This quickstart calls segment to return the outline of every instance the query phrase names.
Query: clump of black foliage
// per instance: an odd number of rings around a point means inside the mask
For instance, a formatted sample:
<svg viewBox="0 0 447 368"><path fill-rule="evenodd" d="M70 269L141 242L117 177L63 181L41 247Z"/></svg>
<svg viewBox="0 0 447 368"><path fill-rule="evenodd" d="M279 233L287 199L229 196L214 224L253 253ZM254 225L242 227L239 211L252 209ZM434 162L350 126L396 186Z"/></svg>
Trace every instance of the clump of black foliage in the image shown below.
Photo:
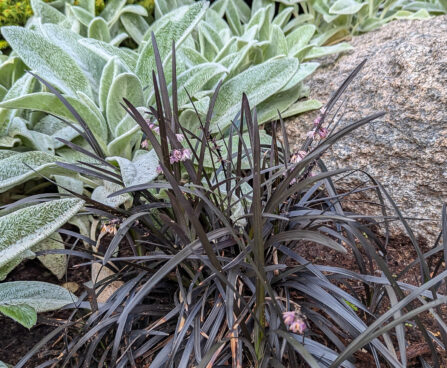
<svg viewBox="0 0 447 368"><path fill-rule="evenodd" d="M344 212L343 201L350 193L338 194L333 181L353 171L348 169L328 171L321 159L327 149L345 135L381 116L377 114L363 118L339 130L331 117L334 106L363 63L351 74L327 104L316 121L316 132L324 132L324 138L309 137L299 152L290 152L282 119L273 124L271 145L261 145L255 109L250 107L246 96L242 96L241 109L229 131L220 134L227 137L225 150L217 146L209 129L220 84L215 90L206 118L197 132L186 131L179 123L176 100L175 47L172 51L172 99L169 95L156 43L153 38L157 69L153 74L156 105L147 110L159 126L159 135L155 134L139 111L126 100L122 105L140 126L159 158L162 173L157 180L144 185L126 188L113 195L128 193L134 198L131 209L110 208L81 195L87 203L85 212L109 221L118 230L105 251L87 251L80 242L72 249L61 252L86 260L85 266L97 263L112 270L114 275L99 282L74 305L71 317L30 351L16 367L21 367L46 344L56 339L66 342L55 358L40 366L69 367L297 367L304 362L313 367L356 367L355 353L363 348L370 353L378 368L384 362L393 367L407 366L407 327L410 323L417 328L431 351L431 364L439 366L437 349L447 343L439 306L447 301L447 297L436 292L447 276L439 266L432 274L425 260L432 254L445 251L447 222L444 208L443 246L438 243L428 254L423 254L409 227L385 190L373 178L369 179L380 203L386 208L385 202L390 203L395 215L389 217L385 210L381 219ZM398 280L405 274L394 276L386 264L386 245L371 229L386 226L391 219L402 221L419 256L411 266L421 266L421 286L408 285ZM82 134L92 147L90 152L66 141L73 148L96 159L97 165L71 165L73 170L116 183L123 183L118 169L107 161L85 123L64 98L50 85L36 76L70 109L84 129ZM319 265L299 255L295 248L304 242L310 246L320 245L343 253L354 253L359 271ZM418 314L429 310L440 325L441 341L419 321ZM282 314L291 310L307 327L303 334L297 334L286 324ZM105 303L98 303L95 296L114 281L124 282ZM191 151L191 159L170 163L170 150L186 148ZM206 169L204 163L205 154L213 157L214 169ZM283 133L282 143L276 138L277 124ZM126 247L132 251L127 256L115 251ZM373 263L382 271L382 276L374 275ZM79 240L95 245L91 239L78 235ZM244 142L241 135L247 131L250 139ZM176 134L183 134L185 141L180 143ZM430 367L420 356L421 366Z"/></svg>

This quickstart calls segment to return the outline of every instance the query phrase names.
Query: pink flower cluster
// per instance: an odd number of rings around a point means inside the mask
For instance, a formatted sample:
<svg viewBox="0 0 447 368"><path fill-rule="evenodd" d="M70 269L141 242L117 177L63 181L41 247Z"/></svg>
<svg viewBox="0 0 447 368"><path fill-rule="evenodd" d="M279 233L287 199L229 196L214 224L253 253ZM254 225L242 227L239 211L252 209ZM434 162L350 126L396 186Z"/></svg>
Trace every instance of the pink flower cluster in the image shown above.
<svg viewBox="0 0 447 368"><path fill-rule="evenodd" d="M327 128L322 128L322 127L317 131L316 129L312 130L307 133L307 137L312 138L313 138L317 135L322 139L326 138L328 136L328 132Z"/></svg>
<svg viewBox="0 0 447 368"><path fill-rule="evenodd" d="M283 319L285 324L288 328L290 330L295 333L303 334L307 327L299 312L293 311L289 311L287 312L283 312Z"/></svg>
<svg viewBox="0 0 447 368"><path fill-rule="evenodd" d="M176 162L186 161L186 160L191 158L191 152L189 149L185 148L183 149L175 149L171 152L170 159L170 163L172 164Z"/></svg>
<svg viewBox="0 0 447 368"><path fill-rule="evenodd" d="M154 124L155 123L148 122L148 126L151 130L157 134L159 134L159 127Z"/></svg>
<svg viewBox="0 0 447 368"><path fill-rule="evenodd" d="M291 159L291 163L297 163L301 161L307 154L307 152L305 151L298 151L298 152L292 155Z"/></svg>

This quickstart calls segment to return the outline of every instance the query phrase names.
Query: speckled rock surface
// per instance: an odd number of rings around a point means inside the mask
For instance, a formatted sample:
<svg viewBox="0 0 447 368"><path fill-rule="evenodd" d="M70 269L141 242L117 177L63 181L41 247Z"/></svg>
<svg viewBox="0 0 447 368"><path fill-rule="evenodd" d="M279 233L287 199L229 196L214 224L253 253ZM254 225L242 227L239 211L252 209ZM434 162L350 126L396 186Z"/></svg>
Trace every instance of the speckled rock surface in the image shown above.
<svg viewBox="0 0 447 368"><path fill-rule="evenodd" d="M376 31L352 38L351 44L355 47L354 51L340 57L320 60L322 65L309 82L312 98L316 98L324 103L348 75L366 57L368 62L344 95L348 98L341 110L344 114L341 120L341 126L375 112L383 111L387 114L375 123L357 130L337 144L326 158L326 163L332 168L348 166L365 169L379 180L389 191L405 215L412 217L433 219L429 221L412 221L412 226L418 234L431 240L439 233L442 203L447 202L447 16L442 16L423 21L395 21ZM316 113L310 113L288 121L287 125L290 139L298 148Z"/></svg>

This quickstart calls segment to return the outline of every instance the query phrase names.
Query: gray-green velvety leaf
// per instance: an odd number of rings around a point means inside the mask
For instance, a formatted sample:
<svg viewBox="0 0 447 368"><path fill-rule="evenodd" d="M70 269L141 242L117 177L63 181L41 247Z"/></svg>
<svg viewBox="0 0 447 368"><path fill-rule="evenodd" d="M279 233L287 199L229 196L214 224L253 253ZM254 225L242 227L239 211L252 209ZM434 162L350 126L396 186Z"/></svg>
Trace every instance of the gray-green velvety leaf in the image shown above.
<svg viewBox="0 0 447 368"><path fill-rule="evenodd" d="M109 43L111 38L108 26L104 18L98 17L94 17L88 26L88 37L91 38L99 40L105 42Z"/></svg>
<svg viewBox="0 0 447 368"><path fill-rule="evenodd" d="M331 14L344 15L356 14L357 13L365 6L368 4L365 2L360 2L360 3L354 0L338 0L330 7L329 11Z"/></svg>
<svg viewBox="0 0 447 368"><path fill-rule="evenodd" d="M99 81L102 70L105 64L104 60L87 48L78 42L78 41L83 38L76 33L57 25L49 24L42 27L45 33L52 43L60 47L76 62L86 75L92 86L94 94L96 95L99 85Z"/></svg>
<svg viewBox="0 0 447 368"><path fill-rule="evenodd" d="M131 161L118 156L109 158L110 161L116 161L119 165L123 181L126 187L148 183L154 180L159 175L157 172L157 168L159 164L158 156L154 150L148 151L140 151L142 150L136 152L134 159Z"/></svg>
<svg viewBox="0 0 447 368"><path fill-rule="evenodd" d="M19 152L8 150L4 150L0 149L0 160L1 160L8 157L13 156L17 154L19 154Z"/></svg>
<svg viewBox="0 0 447 368"><path fill-rule="evenodd" d="M286 91L295 87L316 70L320 64L316 62L307 62L305 63L301 63L297 71L289 81L281 90L282 91Z"/></svg>
<svg viewBox="0 0 447 368"><path fill-rule="evenodd" d="M271 26L270 43L265 53L265 59L269 59L279 55L287 56L288 52L288 47L285 36L283 32L279 26L275 24Z"/></svg>
<svg viewBox="0 0 447 368"><path fill-rule="evenodd" d="M245 92L252 107L256 106L274 94L284 86L291 78L298 69L299 62L295 59L287 58L281 58L264 62L264 63L251 67L223 84L220 90L215 107L215 116L212 122L212 131L219 131L218 127L223 130L230 125L232 120L238 112L240 108L240 99Z"/></svg>
<svg viewBox="0 0 447 368"><path fill-rule="evenodd" d="M20 57L11 55L7 60L3 61L0 67L0 84L9 89L15 82L17 80L25 73L26 66ZM5 28L6 27L2 27L2 34Z"/></svg>
<svg viewBox="0 0 447 368"><path fill-rule="evenodd" d="M286 39L288 46L290 56L295 56L303 47L307 46L309 42L312 38L316 30L316 26L311 24L307 24L300 27L296 29L287 36Z"/></svg>
<svg viewBox="0 0 447 368"><path fill-rule="evenodd" d="M215 10L211 8L209 8L206 13L205 18L208 23L213 25L218 32L222 31L229 30L229 26Z"/></svg>
<svg viewBox="0 0 447 368"><path fill-rule="evenodd" d="M106 111L107 120L110 130L114 135L117 126L127 113L121 105L124 97L131 102L134 106L142 106L144 103L143 89L139 79L134 74L128 73L124 73L117 76L113 81L107 98Z"/></svg>
<svg viewBox="0 0 447 368"><path fill-rule="evenodd" d="M203 86L212 79L217 76L222 76L229 71L221 65L217 63L205 63L196 66L186 71L179 75L177 79L178 91L178 105L181 106L189 102L188 92L190 96L194 96L196 92L201 91ZM172 90L169 87L168 90Z"/></svg>
<svg viewBox="0 0 447 368"><path fill-rule="evenodd" d="M185 64L189 66L190 67L192 67L199 64L206 63L208 62L198 51L193 48L184 46L182 46L177 52L177 57L183 59Z"/></svg>
<svg viewBox="0 0 447 368"><path fill-rule="evenodd" d="M59 99L54 94L45 92L39 92L37 93L30 94L10 100L1 102L0 107L9 108L19 108L42 111L53 114L74 123L78 123L72 115ZM87 106L78 98L74 98L67 96L66 98L68 101L81 116L89 127L103 149L106 149L108 131L102 120Z"/></svg>
<svg viewBox="0 0 447 368"><path fill-rule="evenodd" d="M97 201L108 206L116 208L118 207L127 201L131 200L130 194L125 194L112 197L108 199L108 196L117 191L123 189L122 185L113 184L115 183L105 182L104 185L96 187L91 195L92 199Z"/></svg>
<svg viewBox="0 0 447 368"><path fill-rule="evenodd" d="M28 305L24 304L9 305L5 304L0 304L0 313L10 318L19 323L23 326L29 329L35 325L37 321L37 313L35 309Z"/></svg>
<svg viewBox="0 0 447 368"><path fill-rule="evenodd" d="M114 57L108 61L104 68L101 76L99 94L99 101L101 110L105 112L106 111L107 101L108 94L112 83L118 75L124 72L124 68L117 57Z"/></svg>
<svg viewBox="0 0 447 368"><path fill-rule="evenodd" d="M204 16L208 5L206 2L198 2L190 6L182 7L169 15L169 21L162 23L162 27L154 32L159 50L163 63L170 57L172 42L174 39L176 48L179 48L181 44L189 35L195 27ZM155 62L152 44L149 39L150 35L148 31L145 37L145 41L149 41L144 46L140 53L137 64L136 73L142 82L144 87L151 84L152 78L152 70L155 70Z"/></svg>
<svg viewBox="0 0 447 368"><path fill-rule="evenodd" d="M124 27L126 31L132 38L137 44L140 44L143 40L146 33L149 28L148 24L142 16L130 13L125 13L119 18Z"/></svg>
<svg viewBox="0 0 447 368"><path fill-rule="evenodd" d="M12 270L20 264L23 260L27 259L31 259L35 258L35 253L29 250L27 250L19 255L9 262L0 268L0 281L3 281Z"/></svg>
<svg viewBox="0 0 447 368"><path fill-rule="evenodd" d="M30 68L35 70L39 76L53 84L64 92L70 95L74 95L76 91L81 91L91 96L92 92L88 81L84 74L73 59L59 47L55 45L37 33L21 27L11 26L2 28L2 34L11 46L20 56L23 60Z"/></svg>
<svg viewBox="0 0 447 368"><path fill-rule="evenodd" d="M123 41L127 39L129 35L125 32L122 32L118 34L112 39L111 38L110 44L113 46L118 47Z"/></svg>
<svg viewBox="0 0 447 368"><path fill-rule="evenodd" d="M219 34L215 31L213 27L206 22L203 21L199 23L198 29L199 41L201 53L206 59L210 61L214 59L214 58L219 52L222 48L223 44Z"/></svg>
<svg viewBox="0 0 447 368"><path fill-rule="evenodd" d="M0 101L2 100L7 93L8 91L4 86L0 85Z"/></svg>
<svg viewBox="0 0 447 368"><path fill-rule="evenodd" d="M288 23L290 19L293 12L293 7L286 7L275 17L272 23L273 24L277 25L282 28Z"/></svg>
<svg viewBox="0 0 447 368"><path fill-rule="evenodd" d="M20 139L7 136L0 136L0 148L11 148L19 145L20 143Z"/></svg>
<svg viewBox="0 0 447 368"><path fill-rule="evenodd" d="M58 184L58 192L62 194L69 194L71 193L66 190L67 189L72 192L80 194L83 194L84 186L84 185L83 181L74 176L73 177L57 175L54 175L54 181L55 179L57 186Z"/></svg>
<svg viewBox="0 0 447 368"><path fill-rule="evenodd" d="M305 112L318 109L322 107L322 103L320 101L316 100L308 100L304 101L298 102L290 106L289 109L282 114L282 117L285 118L291 117L302 113Z"/></svg>
<svg viewBox="0 0 447 368"><path fill-rule="evenodd" d="M107 5L101 13L100 16L106 20L106 21L110 21L125 5L126 4L126 0L111 0L109 1L108 1Z"/></svg>
<svg viewBox="0 0 447 368"><path fill-rule="evenodd" d="M61 148L65 144L55 138L62 138L68 141L71 141L75 138L79 136L79 133L74 129L66 124L56 117L49 115L47 115L34 125L33 130L44 134L50 136L53 140L53 147L56 149Z"/></svg>
<svg viewBox="0 0 447 368"><path fill-rule="evenodd" d="M131 158L134 146L141 140L142 133L138 125L135 125L134 127L122 134L118 136L109 143L107 147L107 151L109 155L114 156L118 155L122 157L130 159Z"/></svg>
<svg viewBox="0 0 447 368"><path fill-rule="evenodd" d="M14 137L20 138L24 146L32 148L40 151L49 153L54 154L54 141L52 137L33 130L28 129L26 122L23 118L15 117L11 123L8 129L9 136Z"/></svg>
<svg viewBox="0 0 447 368"><path fill-rule="evenodd" d="M74 15L79 22L83 25L87 27L94 17L94 14L92 14L86 10L78 6L72 6L71 9Z"/></svg>
<svg viewBox="0 0 447 368"><path fill-rule="evenodd" d="M119 60L126 66L129 71L133 71L136 66L137 58L136 54L126 49L122 49L114 46L105 42L99 40L89 39L81 39L79 42L86 47L107 61L114 57L118 57Z"/></svg>
<svg viewBox="0 0 447 368"><path fill-rule="evenodd" d="M78 5L87 11L92 14L95 14L95 0L78 0Z"/></svg>
<svg viewBox="0 0 447 368"><path fill-rule="evenodd" d="M83 207L84 202L77 199L69 198L46 202L20 209L4 216L0 217L0 267L6 264L25 251L30 249L35 245L56 231Z"/></svg>
<svg viewBox="0 0 447 368"><path fill-rule="evenodd" d="M234 3L234 0L228 0L225 13L230 28L233 33L234 34L240 36L243 32L243 28L241 24L239 14L237 9Z"/></svg>
<svg viewBox="0 0 447 368"><path fill-rule="evenodd" d="M52 23L57 24L63 22L66 18L64 14L60 12L50 5L40 0L31 0L30 3L32 8L35 15L41 18L42 23Z"/></svg>
<svg viewBox="0 0 447 368"><path fill-rule="evenodd" d="M310 51L305 54L304 60L309 60L332 54L344 52L352 50L353 48L350 44L343 42L332 46L313 47Z"/></svg>
<svg viewBox="0 0 447 368"><path fill-rule="evenodd" d="M12 366L3 362L4 361L0 361L0 368L12 368Z"/></svg>
<svg viewBox="0 0 447 368"><path fill-rule="evenodd" d="M67 170L58 167L54 164L58 157L39 151L30 151L4 158L0 162L0 193L5 191L34 177L40 177L39 173L45 175L64 174L68 174Z"/></svg>
<svg viewBox="0 0 447 368"><path fill-rule="evenodd" d="M68 262L67 261L67 256L63 254L45 254L47 255L38 256L39 261L60 280L63 277L66 271ZM65 248L62 238L59 233L55 232L47 238L37 244L32 248L33 252L48 250L60 250Z"/></svg>
<svg viewBox="0 0 447 368"><path fill-rule="evenodd" d="M44 282L34 281L14 281L0 284L0 304L5 305L27 305L35 309L37 313L45 312L55 310L77 301L77 297L66 289L60 286Z"/></svg>

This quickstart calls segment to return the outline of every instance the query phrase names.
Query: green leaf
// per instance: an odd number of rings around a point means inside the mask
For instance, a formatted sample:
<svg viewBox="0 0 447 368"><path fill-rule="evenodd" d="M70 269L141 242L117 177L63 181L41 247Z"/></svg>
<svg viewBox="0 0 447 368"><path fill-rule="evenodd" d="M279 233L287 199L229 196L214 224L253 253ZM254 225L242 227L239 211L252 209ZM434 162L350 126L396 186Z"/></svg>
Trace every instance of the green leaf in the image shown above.
<svg viewBox="0 0 447 368"><path fill-rule="evenodd" d="M268 59L275 57L279 55L287 56L288 52L288 47L286 38L281 28L277 25L273 24L271 28L270 43L265 53L265 58Z"/></svg>
<svg viewBox="0 0 447 368"><path fill-rule="evenodd" d="M322 107L322 103L321 102L317 100L311 99L312 100L300 101L290 106L282 115L283 118L286 118L294 116L305 112L314 110L318 109Z"/></svg>
<svg viewBox="0 0 447 368"><path fill-rule="evenodd" d="M108 26L104 18L98 17L96 17L92 19L92 20L88 25L88 37L91 38L99 40L105 42L109 43L111 38Z"/></svg>
<svg viewBox="0 0 447 368"><path fill-rule="evenodd" d="M31 259L35 258L35 253L29 250L23 252L16 257L12 260L3 266L0 267L0 281L3 281L12 270L20 264L23 260L27 259Z"/></svg>
<svg viewBox="0 0 447 368"><path fill-rule="evenodd" d="M106 6L100 15L103 18L107 21L108 21L112 20L115 16L115 15L119 13L121 9L125 6L126 2L126 0L111 0L109 1L108 1Z"/></svg>
<svg viewBox="0 0 447 368"><path fill-rule="evenodd" d="M215 107L215 116L212 122L211 131L216 132L220 129L222 131L230 125L231 121L240 110L240 101L243 93L245 92L252 106L256 106L280 90L290 79L298 69L298 60L290 58L281 58L270 60L258 65L251 67L223 84L220 90Z"/></svg>
<svg viewBox="0 0 447 368"><path fill-rule="evenodd" d="M367 2L364 2L360 3L354 0L338 0L329 8L329 13L333 14L342 15L346 15L355 14L359 12L363 7L367 5Z"/></svg>
<svg viewBox="0 0 447 368"><path fill-rule="evenodd" d="M34 281L15 281L0 284L0 305L27 305L35 309L37 313L45 312L55 310L77 301L77 297L64 288L60 286L44 282Z"/></svg>
<svg viewBox="0 0 447 368"><path fill-rule="evenodd" d="M91 195L92 199L108 206L116 208L125 203L126 202L131 200L130 194L124 194L108 198L108 196L119 190L123 189L123 187L114 183L108 182L104 182L104 185L96 187Z"/></svg>
<svg viewBox="0 0 447 368"><path fill-rule="evenodd" d="M123 181L126 187L148 183L154 180L158 176L157 169L159 165L159 160L155 150L147 151L138 150L133 160L131 161L121 157L110 157L108 161L116 161L119 165Z"/></svg>
<svg viewBox="0 0 447 368"><path fill-rule="evenodd" d="M21 27L11 26L2 28L2 34L14 50L30 68L35 70L39 76L53 84L62 91L70 95L75 95L76 91L81 91L91 96L92 92L88 81L84 74L73 59L59 47L53 44L38 33L32 31Z"/></svg>
<svg viewBox="0 0 447 368"><path fill-rule="evenodd" d="M52 23L57 24L63 22L66 18L64 14L60 12L50 5L40 0L31 0L30 3L32 8L35 15L41 18L41 23Z"/></svg>
<svg viewBox="0 0 447 368"><path fill-rule="evenodd" d="M161 58L165 65L171 54L172 41L175 41L175 47L179 48L180 46L191 33L198 23L204 16L209 3L204 2L197 2L190 6L181 7L174 12L165 17L160 19L159 28L155 29L154 32ZM144 39L145 43L140 53L136 69L136 73L142 82L144 88L152 83L152 70L156 70L155 65L154 51L151 43L149 39L151 33L148 31Z"/></svg>
<svg viewBox="0 0 447 368"><path fill-rule="evenodd" d="M308 60L337 53L339 53L349 51L353 49L353 48L350 44L344 42L331 46L313 47L310 51L305 54L304 60Z"/></svg>
<svg viewBox="0 0 447 368"><path fill-rule="evenodd" d="M142 42L146 33L149 28L148 24L142 16L130 13L126 13L121 16L120 20L124 27L126 31L138 45Z"/></svg>
<svg viewBox="0 0 447 368"><path fill-rule="evenodd" d="M83 206L84 202L80 200L70 198L46 202L20 209L4 216L0 217L0 266L5 265L23 252L29 249L56 231L80 210Z"/></svg>
<svg viewBox="0 0 447 368"><path fill-rule="evenodd" d="M57 149L65 145L55 138L62 138L68 141L71 141L75 138L79 136L79 133L74 129L66 124L56 117L50 115L46 115L46 116L36 123L33 128L34 132L39 132L45 135L50 136L53 141L53 148Z"/></svg>
<svg viewBox="0 0 447 368"><path fill-rule="evenodd" d="M227 21L232 32L236 35L241 36L243 32L243 29L241 24L238 10L234 2L234 0L228 0L226 6L226 10L225 12Z"/></svg>
<svg viewBox="0 0 447 368"><path fill-rule="evenodd" d="M108 94L112 83L118 75L124 72L124 68L120 62L118 57L112 57L107 63L104 68L101 76L99 92L99 102L101 110L104 112L106 111L107 101Z"/></svg>
<svg viewBox="0 0 447 368"><path fill-rule="evenodd" d="M134 125L133 128L126 131L115 138L108 144L107 149L109 156L119 156L130 159L132 156L134 146L141 140L142 133L139 125ZM120 132L121 127L117 126L117 132Z"/></svg>
<svg viewBox="0 0 447 368"><path fill-rule="evenodd" d="M4 304L0 304L0 313L10 318L19 323L25 327L29 329L35 325L37 321L37 314L36 310L28 305L24 304L8 305Z"/></svg>
<svg viewBox="0 0 447 368"><path fill-rule="evenodd" d="M309 42L312 38L317 28L311 24L306 24L296 29L287 36L286 39L290 56L296 56L299 51L304 47L308 45Z"/></svg>
<svg viewBox="0 0 447 368"><path fill-rule="evenodd" d="M316 62L309 62L305 63L301 63L297 71L289 81L282 89L282 91L286 91L290 89L294 88L306 78L312 74L318 67L320 64Z"/></svg>
<svg viewBox="0 0 447 368"><path fill-rule="evenodd" d="M42 111L53 114L76 124L77 120L73 116L60 100L54 94L45 92L39 92L30 94L10 100L1 102L0 107L7 108L19 108ZM67 96L66 99L81 116L89 127L103 149L106 150L108 132L108 128L102 120L84 103L80 99Z"/></svg>
<svg viewBox="0 0 447 368"><path fill-rule="evenodd" d="M105 42L99 40L89 39L82 39L78 42L82 45L88 48L95 53L101 57L105 60L108 61L114 57L118 57L118 58L126 67L129 71L133 71L135 68L137 59L137 55L133 52L127 49L119 48Z"/></svg>
<svg viewBox="0 0 447 368"><path fill-rule="evenodd" d="M28 129L26 122L24 119L18 117L14 118L9 127L8 132L9 136L13 137L17 137L21 140L23 145L40 151L49 153L54 154L54 144L53 138L49 136L33 130Z"/></svg>
<svg viewBox="0 0 447 368"><path fill-rule="evenodd" d="M71 6L70 10L71 9L76 19L83 25L87 27L94 17L94 14L92 14L86 10L78 6Z"/></svg>
<svg viewBox="0 0 447 368"><path fill-rule="evenodd" d="M68 262L67 261L67 256L63 254L45 254L47 255L38 256L39 261L60 280L63 277L66 271ZM35 245L32 249L35 252L46 250L58 250L65 249L63 241L61 236L56 232L51 235L47 238Z"/></svg>
<svg viewBox="0 0 447 368"><path fill-rule="evenodd" d="M130 101L133 105L138 107L144 104L143 88L138 77L130 73L122 73L115 78L112 83L107 97L106 110L107 121L111 132L115 133L117 126L127 113L121 105L123 98L125 98Z"/></svg>

